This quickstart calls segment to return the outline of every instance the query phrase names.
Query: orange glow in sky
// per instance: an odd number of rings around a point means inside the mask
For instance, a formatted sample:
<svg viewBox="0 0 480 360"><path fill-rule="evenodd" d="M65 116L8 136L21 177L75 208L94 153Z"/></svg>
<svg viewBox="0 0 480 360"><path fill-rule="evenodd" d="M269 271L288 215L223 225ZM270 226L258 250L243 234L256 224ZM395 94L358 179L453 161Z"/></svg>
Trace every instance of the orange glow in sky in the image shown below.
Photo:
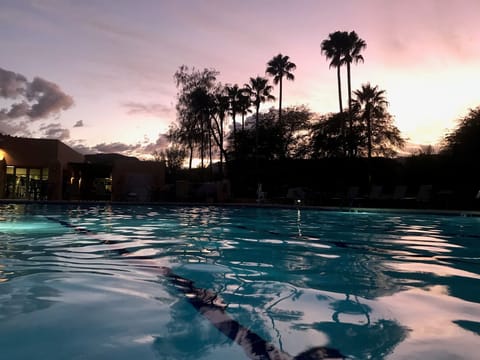
<svg viewBox="0 0 480 360"><path fill-rule="evenodd" d="M166 145L162 134L175 119L176 90L173 75L180 65L214 68L221 72L220 82L244 85L251 76L264 75L267 61L279 53L288 55L297 66L295 81L284 84L284 106L304 104L319 113L338 112L336 72L328 67L328 62L320 53L320 42L335 30L356 31L367 44L364 63L352 66L352 90L358 89L366 81L385 90L391 113L403 135L413 144L435 144L456 125L455 120L467 114L469 109L480 105L477 88L480 81L480 30L478 24L480 2L476 0L419 0L387 1L375 0L331 2L311 0L275 0L234 2L219 0L197 1L116 0L71 2L54 0L34 1L20 0L2 3L0 15L0 39L2 46L1 68L24 76L30 81L38 76L56 84L74 100L74 106L53 116L34 120L20 119L8 122L0 119L0 132L21 136L56 137L84 152L122 152L126 154L150 154ZM346 105L346 71L342 73L344 101ZM0 98L0 110L7 105L7 100ZM273 101L264 107L277 106Z"/></svg>

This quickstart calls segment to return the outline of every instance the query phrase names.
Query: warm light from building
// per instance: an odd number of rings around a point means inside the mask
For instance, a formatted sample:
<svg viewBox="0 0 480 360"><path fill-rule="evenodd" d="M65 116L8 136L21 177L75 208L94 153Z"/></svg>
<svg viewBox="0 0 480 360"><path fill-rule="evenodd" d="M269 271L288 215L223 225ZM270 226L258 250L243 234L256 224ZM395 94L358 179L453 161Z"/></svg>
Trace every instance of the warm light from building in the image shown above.
<svg viewBox="0 0 480 360"><path fill-rule="evenodd" d="M5 154L4 150L0 149L0 161L5 159Z"/></svg>

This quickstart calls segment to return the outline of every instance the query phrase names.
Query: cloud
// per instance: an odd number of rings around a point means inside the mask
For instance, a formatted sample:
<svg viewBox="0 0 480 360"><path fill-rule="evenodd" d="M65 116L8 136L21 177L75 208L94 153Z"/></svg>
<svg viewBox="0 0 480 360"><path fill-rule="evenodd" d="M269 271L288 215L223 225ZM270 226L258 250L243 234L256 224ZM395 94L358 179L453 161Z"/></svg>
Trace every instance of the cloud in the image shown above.
<svg viewBox="0 0 480 360"><path fill-rule="evenodd" d="M96 152L89 146L85 145L85 140L79 139L81 140L68 139L70 140L66 141L66 144L78 152L82 154L90 154Z"/></svg>
<svg viewBox="0 0 480 360"><path fill-rule="evenodd" d="M5 134L14 135L22 137L32 137L33 135L28 126L29 125L27 121L14 121L16 122L8 121L0 121L0 132L1 134Z"/></svg>
<svg viewBox="0 0 480 360"><path fill-rule="evenodd" d="M27 81L23 75L15 73L11 71L3 70L5 69L0 68L0 97L8 99L15 99L24 93L24 88Z"/></svg>
<svg viewBox="0 0 480 360"><path fill-rule="evenodd" d="M144 145L141 150L143 154L147 155L151 155L155 152L158 152L164 149L168 146L168 142L167 135L165 134L160 133L155 143L149 143Z"/></svg>
<svg viewBox="0 0 480 360"><path fill-rule="evenodd" d="M38 77L35 77L33 81L27 85L27 99L33 103L30 109L28 116L32 119L44 118L54 114L58 113L62 110L66 110L72 106L74 102L72 97L64 93L57 84L48 81Z"/></svg>
<svg viewBox="0 0 480 360"><path fill-rule="evenodd" d="M41 125L39 130L41 131L43 136L46 138L64 140L68 139L70 137L70 133L68 129L62 128L60 123L53 123L51 124Z"/></svg>
<svg viewBox="0 0 480 360"><path fill-rule="evenodd" d="M46 80L39 77L35 77L32 82L28 82L26 78L22 75L0 68L0 98L11 100L22 99L14 102L5 108L0 109L0 120L15 120L21 118L27 118L31 120L35 120L50 117L68 109L74 104L73 98L63 92L57 84Z"/></svg>
<svg viewBox="0 0 480 360"><path fill-rule="evenodd" d="M73 127L83 127L84 125L83 120L78 120L74 125Z"/></svg>
<svg viewBox="0 0 480 360"><path fill-rule="evenodd" d="M160 117L171 114L173 110L171 107L161 104L157 103L147 103L131 102L127 102L122 104L127 110L127 114L132 115L150 115Z"/></svg>
<svg viewBox="0 0 480 360"><path fill-rule="evenodd" d="M133 152L141 146L137 144L127 144L118 142L114 142L112 143L104 143L98 144L92 147L92 148L95 152L106 153L121 153L128 154Z"/></svg>
<svg viewBox="0 0 480 360"><path fill-rule="evenodd" d="M77 140L71 139L66 142L68 145L77 151L82 154L109 153L117 153L128 156L132 156L144 159L151 159L153 154L164 149L168 146L168 140L165 134L160 133L155 142L151 142L146 139L143 143L129 144L120 142L106 143L102 143L92 146L85 145L85 140ZM52 131L56 128L51 124Z"/></svg>

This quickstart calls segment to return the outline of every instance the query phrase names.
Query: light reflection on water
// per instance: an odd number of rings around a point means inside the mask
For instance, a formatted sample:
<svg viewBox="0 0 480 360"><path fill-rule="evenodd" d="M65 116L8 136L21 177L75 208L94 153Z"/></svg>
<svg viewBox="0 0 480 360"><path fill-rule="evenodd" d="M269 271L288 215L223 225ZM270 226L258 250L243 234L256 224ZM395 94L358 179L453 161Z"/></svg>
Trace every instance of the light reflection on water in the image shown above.
<svg viewBox="0 0 480 360"><path fill-rule="evenodd" d="M116 206L86 206L4 205L0 211L0 347L11 358L28 358L43 350L48 358L163 359L246 359L245 352L206 321L164 278L159 266L169 266L178 274L194 281L197 287L214 290L223 298L230 316L286 353L294 355L314 346L329 346L356 360L371 358L474 359L480 341L480 292L476 291L480 284L480 219L415 214L363 213L248 208ZM63 344L59 347L45 338L46 334Z"/></svg>

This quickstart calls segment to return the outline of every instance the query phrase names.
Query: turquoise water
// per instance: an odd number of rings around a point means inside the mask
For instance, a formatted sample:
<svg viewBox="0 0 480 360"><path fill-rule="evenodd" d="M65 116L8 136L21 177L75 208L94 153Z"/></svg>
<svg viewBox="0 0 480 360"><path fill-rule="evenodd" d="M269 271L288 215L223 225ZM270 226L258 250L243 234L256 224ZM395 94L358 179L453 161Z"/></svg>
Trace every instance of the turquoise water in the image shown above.
<svg viewBox="0 0 480 360"><path fill-rule="evenodd" d="M352 359L476 359L480 340L480 218L418 214L342 212L286 209L201 207L12 205L0 205L0 359L254 359L246 339L231 339L214 326L215 316L228 317L235 326L245 328L271 344L286 359L318 346L333 349ZM166 275L165 269L171 269L177 278L195 281L195 288L216 293L226 307L213 306L213 316L189 298L190 294Z"/></svg>

